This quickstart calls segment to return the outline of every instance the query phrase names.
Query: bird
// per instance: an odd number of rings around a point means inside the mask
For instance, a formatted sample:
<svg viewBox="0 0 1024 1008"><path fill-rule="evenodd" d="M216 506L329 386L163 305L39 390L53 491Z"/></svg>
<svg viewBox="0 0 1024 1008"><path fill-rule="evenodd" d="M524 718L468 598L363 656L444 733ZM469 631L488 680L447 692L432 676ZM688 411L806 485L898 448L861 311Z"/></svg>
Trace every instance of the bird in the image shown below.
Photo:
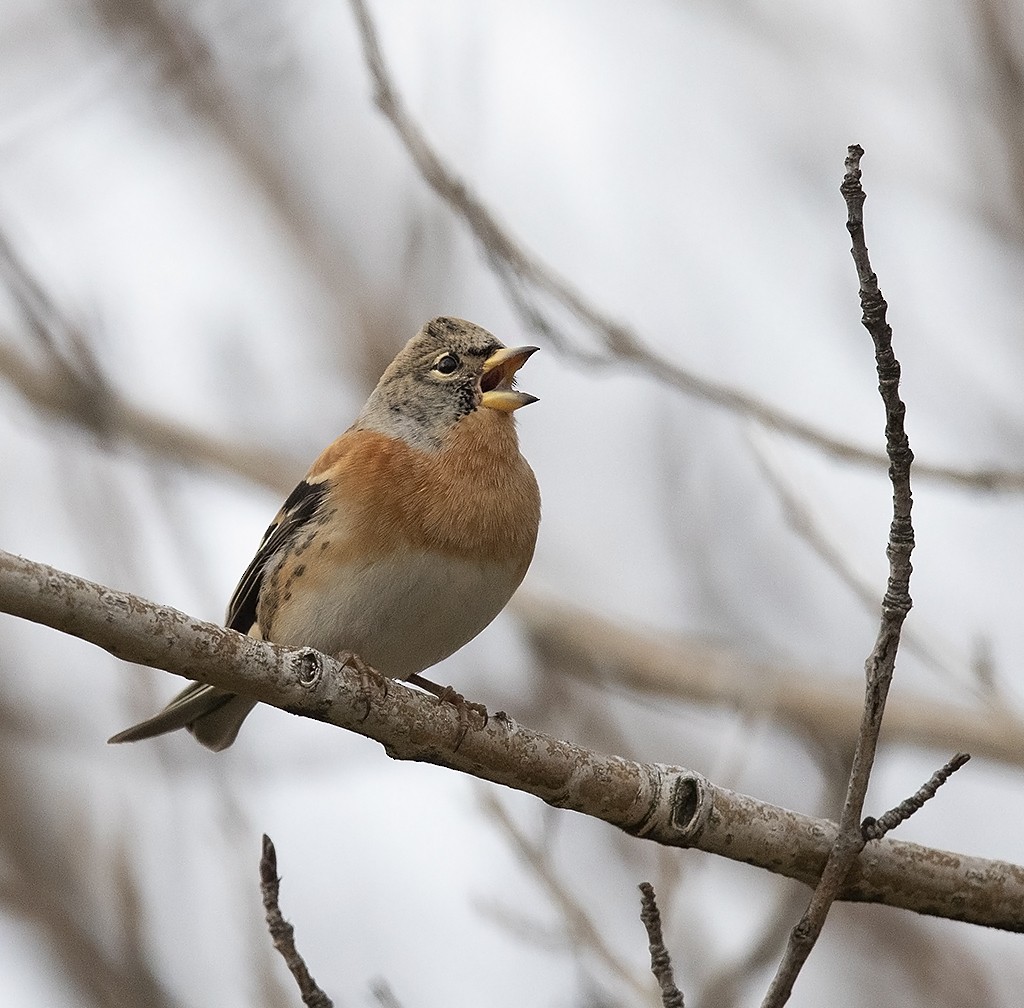
<svg viewBox="0 0 1024 1008"><path fill-rule="evenodd" d="M274 518L230 599L224 625L239 632L287 646L308 646L331 656L354 656L386 678L411 681L452 696L419 675L475 638L505 606L524 578L534 553L540 521L540 494L535 474L519 450L514 411L539 400L515 387L516 372L538 348L531 346L506 347L488 331L461 318L439 317L427 322L389 364L352 426L323 450ZM256 700L193 681L157 715L111 737L110 743L139 741L185 727L206 748L219 752L232 744Z"/></svg>

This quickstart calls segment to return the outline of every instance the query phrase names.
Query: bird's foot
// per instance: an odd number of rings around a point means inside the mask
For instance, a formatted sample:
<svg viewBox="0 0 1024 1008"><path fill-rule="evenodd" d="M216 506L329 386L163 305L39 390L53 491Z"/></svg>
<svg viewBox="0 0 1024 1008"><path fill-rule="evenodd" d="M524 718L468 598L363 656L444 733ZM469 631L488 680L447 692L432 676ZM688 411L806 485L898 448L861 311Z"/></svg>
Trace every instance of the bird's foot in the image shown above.
<svg viewBox="0 0 1024 1008"><path fill-rule="evenodd" d="M435 696L440 703L447 703L455 707L459 722L459 732L455 746L456 750L460 747L471 725L470 714L474 715L479 722L479 728L485 727L489 720L488 711L483 704L467 701L465 697L451 686L441 686L417 674L407 678L408 682L426 690Z"/></svg>
<svg viewBox="0 0 1024 1008"><path fill-rule="evenodd" d="M386 699L389 690L387 677L366 663L356 653L346 651L334 656L345 667L350 667L360 675L360 694L365 706L364 714L360 720L365 721L370 712L372 700L376 692L380 691L381 699Z"/></svg>

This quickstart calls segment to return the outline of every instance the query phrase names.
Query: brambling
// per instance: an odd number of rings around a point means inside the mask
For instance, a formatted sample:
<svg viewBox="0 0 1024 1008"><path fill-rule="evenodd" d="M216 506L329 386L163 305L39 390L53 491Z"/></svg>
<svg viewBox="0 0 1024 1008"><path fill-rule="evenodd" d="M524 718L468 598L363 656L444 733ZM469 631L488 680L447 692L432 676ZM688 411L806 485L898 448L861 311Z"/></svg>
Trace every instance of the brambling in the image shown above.
<svg viewBox="0 0 1024 1008"><path fill-rule="evenodd" d="M322 452L272 522L229 602L225 625L240 632L288 646L308 646L330 655L354 655L386 676L434 687L418 674L446 658L481 632L501 611L523 579L533 556L540 518L540 496L535 476L520 452L512 413L537 399L514 388L515 374L537 347L507 348L483 328L456 318L437 318L426 324L389 365L353 425ZM193 682L158 715L112 737L112 743L140 740L185 727L205 746L217 752L231 745L256 700Z"/></svg>

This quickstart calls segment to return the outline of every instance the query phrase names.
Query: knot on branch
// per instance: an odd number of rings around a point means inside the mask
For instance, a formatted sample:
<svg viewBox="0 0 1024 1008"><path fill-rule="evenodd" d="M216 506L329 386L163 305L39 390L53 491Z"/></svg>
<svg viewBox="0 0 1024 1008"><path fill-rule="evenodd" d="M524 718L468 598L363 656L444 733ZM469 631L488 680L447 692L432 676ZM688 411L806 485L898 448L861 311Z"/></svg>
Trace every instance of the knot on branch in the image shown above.
<svg viewBox="0 0 1024 1008"><path fill-rule="evenodd" d="M861 172L858 168L847 172L840 187L840 191L848 205L858 209L863 206L866 196L861 184ZM851 220L847 225L849 229L860 226L859 222Z"/></svg>
<svg viewBox="0 0 1024 1008"><path fill-rule="evenodd" d="M895 515L890 525L889 542L889 548L894 548L898 550L904 547L912 548L915 544L915 535L912 523L908 514Z"/></svg>
<svg viewBox="0 0 1024 1008"><path fill-rule="evenodd" d="M860 300L862 309L866 315L870 315L872 318L883 317L887 308L887 303L878 285L877 276L873 271L868 271L861 277L862 285L860 292ZM891 330L887 325L886 327L891 337Z"/></svg>
<svg viewBox="0 0 1024 1008"><path fill-rule="evenodd" d="M303 648L296 652L293 661L299 684L307 688L313 688L319 683L323 675L323 665L320 653L311 648Z"/></svg>
<svg viewBox="0 0 1024 1008"><path fill-rule="evenodd" d="M902 621L909 613L913 605L912 599L908 590L909 582L897 586L893 586L884 594L882 602L882 610L886 619Z"/></svg>
<svg viewBox="0 0 1024 1008"><path fill-rule="evenodd" d="M705 779L695 772L681 773L672 784L671 793L671 825L691 843L695 841L708 821L711 811Z"/></svg>
<svg viewBox="0 0 1024 1008"><path fill-rule="evenodd" d="M887 325L884 326L885 345L876 351L875 359L880 391L885 391L889 386L898 386L901 375L901 368L891 349L891 328ZM902 412L905 413L905 407L901 400L891 405L894 410L898 407L904 407ZM883 300L883 310L886 305Z"/></svg>

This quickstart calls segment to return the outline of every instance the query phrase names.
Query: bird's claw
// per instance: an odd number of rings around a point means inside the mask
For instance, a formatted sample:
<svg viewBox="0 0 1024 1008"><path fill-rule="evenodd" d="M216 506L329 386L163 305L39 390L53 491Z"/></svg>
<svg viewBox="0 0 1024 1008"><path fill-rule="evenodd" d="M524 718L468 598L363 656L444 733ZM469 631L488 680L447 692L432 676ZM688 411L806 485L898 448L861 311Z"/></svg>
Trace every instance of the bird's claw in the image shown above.
<svg viewBox="0 0 1024 1008"><path fill-rule="evenodd" d="M359 721L365 721L370 712L374 695L377 690L381 693L381 699L386 699L388 692L388 680L384 675L369 665L353 652L342 652L335 657L345 667L350 667L360 675L360 695L366 708Z"/></svg>
<svg viewBox="0 0 1024 1008"><path fill-rule="evenodd" d="M471 726L470 715L474 715L479 721L479 729L487 726L489 719L489 713L483 704L467 701L465 697L451 686L441 686L417 674L409 677L408 681L430 692L437 698L439 703L448 703L455 708L458 716L459 730L454 749L459 749Z"/></svg>

